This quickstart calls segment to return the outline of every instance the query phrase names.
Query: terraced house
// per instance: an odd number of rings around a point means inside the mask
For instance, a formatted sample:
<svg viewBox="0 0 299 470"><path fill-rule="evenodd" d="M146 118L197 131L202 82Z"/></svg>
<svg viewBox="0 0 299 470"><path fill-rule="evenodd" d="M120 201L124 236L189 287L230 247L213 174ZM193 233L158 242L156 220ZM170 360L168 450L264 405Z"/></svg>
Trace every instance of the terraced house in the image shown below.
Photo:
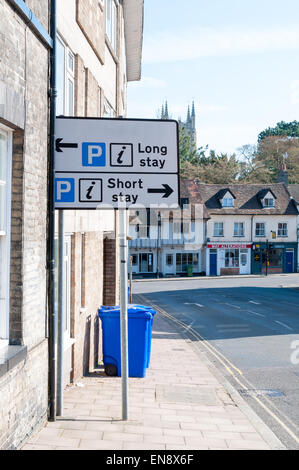
<svg viewBox="0 0 299 470"><path fill-rule="evenodd" d="M206 256L206 274L212 276L242 274L291 273L297 271L297 219L298 213L296 205L284 183L263 185L249 184L244 185L236 184L225 186L198 183L198 189L210 217L207 223Z"/></svg>
<svg viewBox="0 0 299 470"><path fill-rule="evenodd" d="M48 194L50 79L53 39L50 26L53 0L0 0L0 418L0 449L16 449L41 424L47 419L49 400L48 394L49 352L49 318L52 312L48 311L47 243L48 233ZM140 76L143 21L143 0L57 0L57 114L68 116L95 117L117 117L126 115L126 89L128 81L139 80ZM117 231L114 211L79 212L71 211L64 215L64 295L63 314L64 336L64 383L76 380L93 367L98 359L97 309L101 303L116 304L118 297L118 275L115 238Z"/></svg>

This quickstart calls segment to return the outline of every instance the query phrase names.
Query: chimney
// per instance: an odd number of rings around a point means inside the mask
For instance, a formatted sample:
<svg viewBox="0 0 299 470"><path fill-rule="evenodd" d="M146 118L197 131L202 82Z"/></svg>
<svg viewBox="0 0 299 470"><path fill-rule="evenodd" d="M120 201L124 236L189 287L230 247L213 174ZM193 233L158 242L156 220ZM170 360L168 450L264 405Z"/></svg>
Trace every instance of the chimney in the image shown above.
<svg viewBox="0 0 299 470"><path fill-rule="evenodd" d="M280 169L278 173L278 183L284 183L286 187L287 187L289 183L288 178L288 173L287 168L285 163L282 163Z"/></svg>

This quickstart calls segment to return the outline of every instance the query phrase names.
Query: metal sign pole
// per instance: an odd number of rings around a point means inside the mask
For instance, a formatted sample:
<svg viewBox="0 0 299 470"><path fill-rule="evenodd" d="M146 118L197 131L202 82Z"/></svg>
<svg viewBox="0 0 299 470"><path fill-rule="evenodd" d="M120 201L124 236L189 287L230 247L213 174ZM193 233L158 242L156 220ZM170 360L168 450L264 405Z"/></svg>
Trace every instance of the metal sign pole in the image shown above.
<svg viewBox="0 0 299 470"><path fill-rule="evenodd" d="M65 275L64 260L65 256L64 241L64 211L59 209L59 222L58 245L59 252L58 261L58 333L58 344L57 349L58 353L57 370L57 397L56 416L62 416L63 412L63 395L64 387L63 372L64 368L63 365L64 359L63 354L64 332L63 315L64 311L65 289Z"/></svg>
<svg viewBox="0 0 299 470"><path fill-rule="evenodd" d="M118 212L119 216L119 238L120 242L119 246L120 250L120 320L121 342L121 365L122 387L122 420L128 420L128 280L127 257L127 214L125 208L119 208Z"/></svg>
<svg viewBox="0 0 299 470"><path fill-rule="evenodd" d="M130 275L130 294L129 299L131 305L132 303L132 270L133 258L131 255L129 261L130 265L129 263Z"/></svg>

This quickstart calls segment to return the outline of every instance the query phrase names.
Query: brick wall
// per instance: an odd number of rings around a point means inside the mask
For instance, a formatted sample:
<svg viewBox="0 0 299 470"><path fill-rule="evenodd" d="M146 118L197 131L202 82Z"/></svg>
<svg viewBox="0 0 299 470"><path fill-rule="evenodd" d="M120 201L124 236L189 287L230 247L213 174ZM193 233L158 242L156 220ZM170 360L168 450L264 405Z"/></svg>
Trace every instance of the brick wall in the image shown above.
<svg viewBox="0 0 299 470"><path fill-rule="evenodd" d="M114 234L107 234L104 239L104 273L103 296L103 304L106 305L111 306L119 304L119 274L118 257L119 251L117 246L116 239L112 235Z"/></svg>
<svg viewBox="0 0 299 470"><path fill-rule="evenodd" d="M24 356L21 362L12 360L0 365L0 448L16 448L31 432L45 420L47 412L48 378L48 351L46 335L47 318L46 311L46 277L47 169L48 131L48 52L18 15L5 0L0 0L0 49L1 53L0 70L0 121L15 131L13 137L11 236L10 321L10 345L10 352L24 344L27 348L22 349ZM48 25L48 0L32 0L25 2L41 20L46 28Z"/></svg>
<svg viewBox="0 0 299 470"><path fill-rule="evenodd" d="M97 366L98 360L101 356L101 338L97 310L102 305L103 285L103 237L101 232L91 232L83 234L76 233L72 236L72 268L71 272L72 280L72 334L76 340L73 349L72 379L75 381L92 370Z"/></svg>
<svg viewBox="0 0 299 470"><path fill-rule="evenodd" d="M75 115L83 117L85 116L85 95L86 89L85 70L84 63L80 55L76 54L75 59L75 111Z"/></svg>
<svg viewBox="0 0 299 470"><path fill-rule="evenodd" d="M26 358L13 368L6 374L0 378L0 449L17 449L32 433L46 422L47 416L48 393L47 388L48 370L47 366L48 360L48 344L45 339L42 343L27 353Z"/></svg>
<svg viewBox="0 0 299 470"><path fill-rule="evenodd" d="M99 87L97 81L93 75L87 67L85 75L86 79L86 96L85 111L85 115L88 117L98 117L99 112L98 111L98 95Z"/></svg>
<svg viewBox="0 0 299 470"><path fill-rule="evenodd" d="M105 61L105 13L103 9L100 5L98 0L76 0L76 14L77 22L86 38L93 49L98 58L103 65Z"/></svg>

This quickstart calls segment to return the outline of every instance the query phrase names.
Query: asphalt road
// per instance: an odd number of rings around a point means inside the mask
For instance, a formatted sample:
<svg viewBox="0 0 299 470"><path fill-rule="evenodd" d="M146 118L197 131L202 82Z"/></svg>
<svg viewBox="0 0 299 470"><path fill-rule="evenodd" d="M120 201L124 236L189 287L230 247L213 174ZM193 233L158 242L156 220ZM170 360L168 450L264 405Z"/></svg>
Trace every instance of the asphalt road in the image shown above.
<svg viewBox="0 0 299 470"><path fill-rule="evenodd" d="M193 280L163 280L135 282L133 289L134 294L141 294L141 300L159 307L176 321L209 359L224 374L226 378L285 445L290 449L299 449L299 291L293 287L299 284L299 275L276 275L259 278L229 278Z"/></svg>

